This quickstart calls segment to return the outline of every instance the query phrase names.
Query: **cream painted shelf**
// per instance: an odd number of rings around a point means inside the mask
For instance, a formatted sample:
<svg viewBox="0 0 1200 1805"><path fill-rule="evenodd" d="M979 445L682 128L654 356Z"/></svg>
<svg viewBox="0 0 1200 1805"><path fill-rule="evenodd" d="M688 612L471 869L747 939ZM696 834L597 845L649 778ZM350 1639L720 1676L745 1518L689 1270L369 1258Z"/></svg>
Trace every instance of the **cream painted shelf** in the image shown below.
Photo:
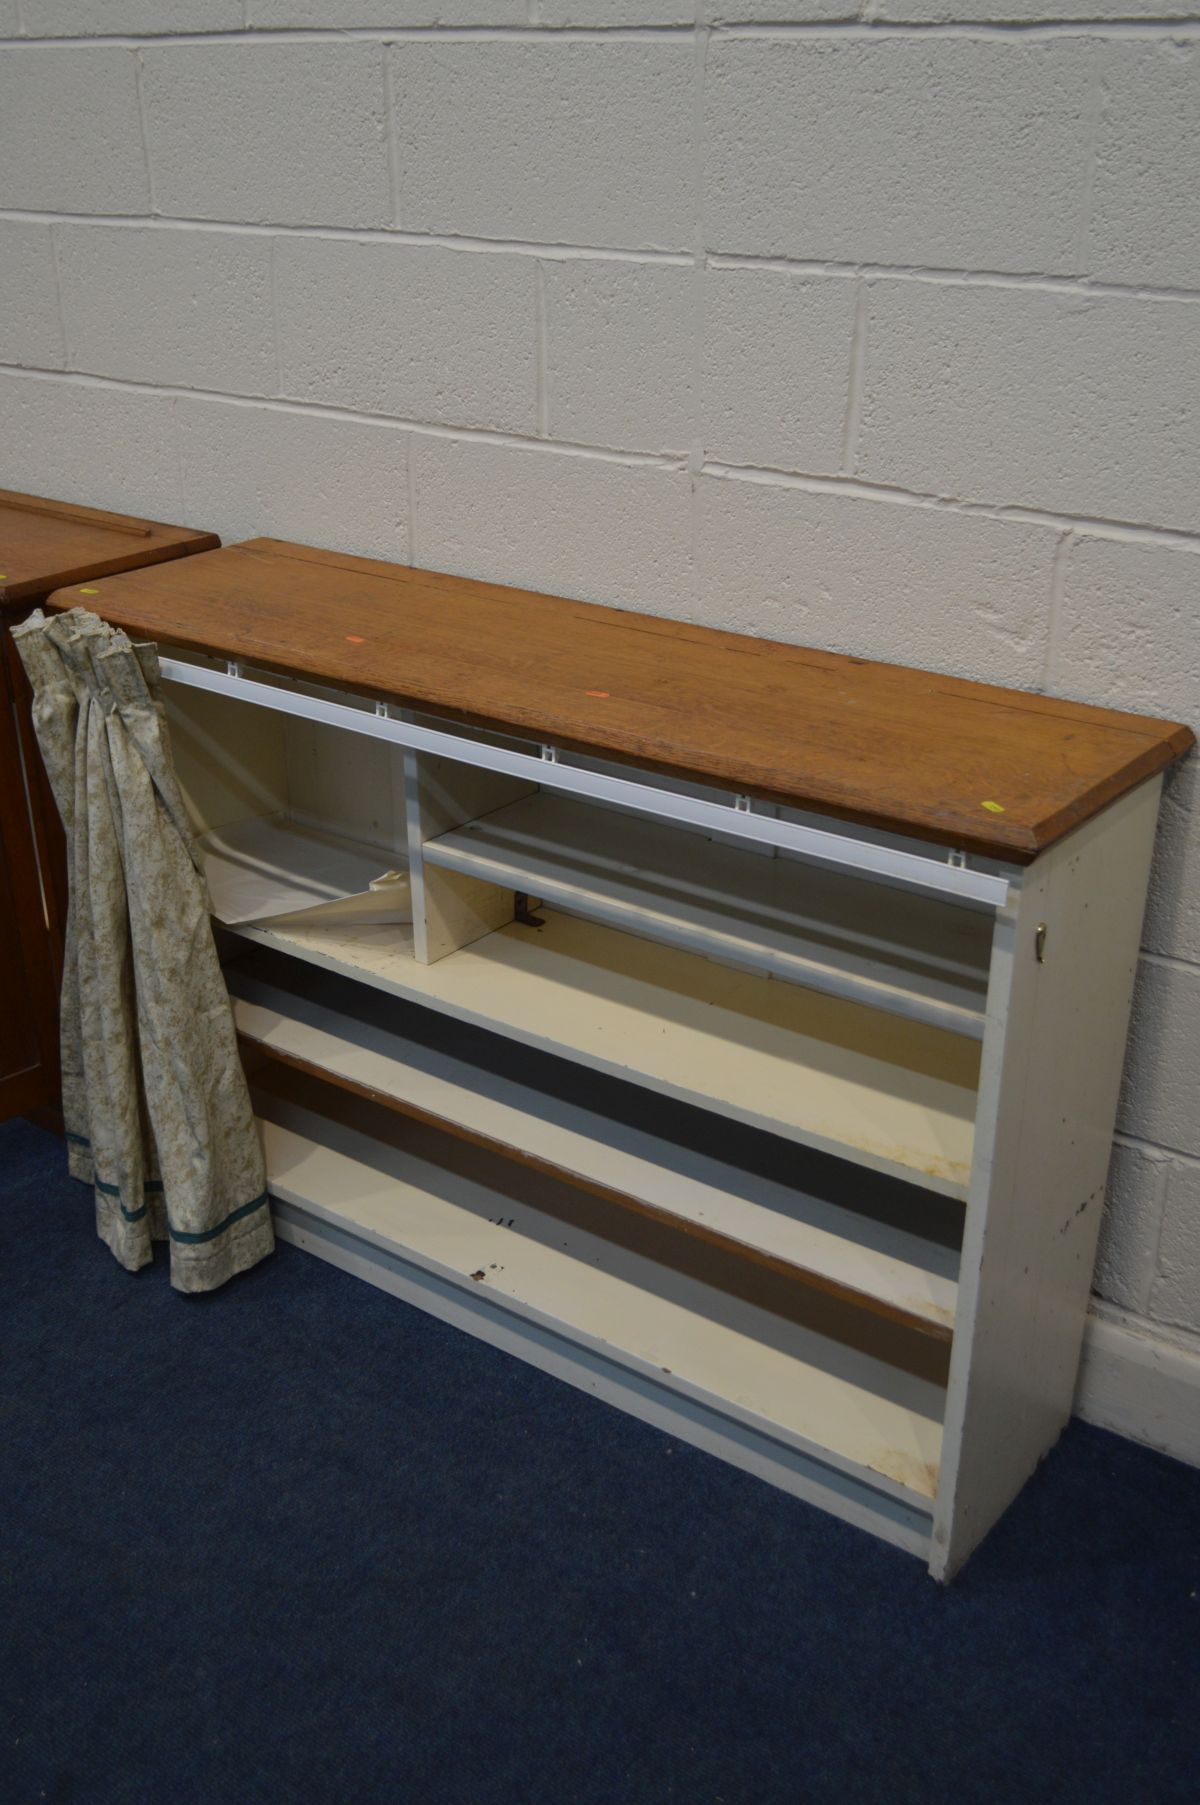
<svg viewBox="0 0 1200 1805"><path fill-rule="evenodd" d="M780 1142L761 1137L750 1170L696 1148L697 1123L674 1111L675 1139L622 1117L642 1094L574 1071L423 1011L403 1009L371 990L323 973L300 979L295 963L267 956L231 966L228 975L239 1033L246 1042L461 1134L486 1139L492 1146L564 1180L685 1226L938 1338L950 1338L957 1291L958 1248L897 1225L897 1218L916 1222L926 1201L920 1193L864 1173L850 1186L835 1183L841 1170L818 1158L799 1156ZM882 1190L886 1214L871 1214L871 1198ZM768 1161L788 1177L767 1176Z"/></svg>
<svg viewBox="0 0 1200 1805"><path fill-rule="evenodd" d="M269 1093L256 1096L274 1196L459 1288L497 1300L507 1312L889 1495L928 1513L937 1487L943 1388L627 1245L617 1244L570 1219L579 1196L542 1179L514 1193L511 1163L426 1128L407 1133L403 1147L380 1136L378 1114L348 1098L334 1117Z"/></svg>
<svg viewBox="0 0 1200 1805"><path fill-rule="evenodd" d="M979 1046L968 1038L717 963L710 959L547 909L543 928L511 924L427 966L414 959L411 936L400 927L239 929L238 934L311 962L658 1092L951 1197L965 1198L970 1173Z"/></svg>
<svg viewBox="0 0 1200 1805"><path fill-rule="evenodd" d="M424 842L424 862L527 892L566 912L765 972L824 992L980 1039L983 1032L992 927L988 914L894 888L884 893L861 879L787 858L747 856L744 849L630 814L542 791Z"/></svg>

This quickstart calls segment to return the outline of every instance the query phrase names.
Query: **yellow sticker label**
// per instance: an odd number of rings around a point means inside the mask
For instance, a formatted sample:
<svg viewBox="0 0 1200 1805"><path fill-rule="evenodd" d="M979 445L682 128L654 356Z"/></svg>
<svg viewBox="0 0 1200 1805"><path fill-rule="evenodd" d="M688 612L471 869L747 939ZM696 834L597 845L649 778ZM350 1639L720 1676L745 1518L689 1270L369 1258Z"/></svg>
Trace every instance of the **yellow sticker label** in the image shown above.
<svg viewBox="0 0 1200 1805"><path fill-rule="evenodd" d="M94 587L84 587L80 589L79 593L87 595L94 595L99 593L98 589Z"/></svg>
<svg viewBox="0 0 1200 1805"><path fill-rule="evenodd" d="M1004 806L994 801L988 800L984 800L980 805L987 811L997 814L1006 812Z"/></svg>

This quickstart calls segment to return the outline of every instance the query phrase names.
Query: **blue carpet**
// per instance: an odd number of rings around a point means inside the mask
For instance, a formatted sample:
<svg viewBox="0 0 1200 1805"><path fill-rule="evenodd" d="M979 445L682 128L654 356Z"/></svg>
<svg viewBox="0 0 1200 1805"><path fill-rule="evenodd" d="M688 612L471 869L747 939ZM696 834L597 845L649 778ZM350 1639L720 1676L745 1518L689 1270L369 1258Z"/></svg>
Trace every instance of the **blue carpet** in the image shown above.
<svg viewBox="0 0 1200 1805"><path fill-rule="evenodd" d="M165 1265L127 1276L92 1236L90 1193L65 1178L59 1142L21 1122L0 1128L0 1800L194 1805L644 1805L805 1805L873 1801L1196 1801L1200 1702L1200 1473L1077 1424L952 1590L937 1589L917 1562L291 1249L211 1298L171 1294Z"/></svg>

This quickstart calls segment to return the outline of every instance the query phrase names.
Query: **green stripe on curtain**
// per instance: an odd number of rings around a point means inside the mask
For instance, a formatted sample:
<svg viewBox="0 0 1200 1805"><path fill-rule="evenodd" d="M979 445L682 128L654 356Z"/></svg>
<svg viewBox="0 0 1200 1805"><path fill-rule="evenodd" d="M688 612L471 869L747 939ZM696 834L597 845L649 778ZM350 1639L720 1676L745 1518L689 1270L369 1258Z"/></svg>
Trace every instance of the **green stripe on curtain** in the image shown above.
<svg viewBox="0 0 1200 1805"><path fill-rule="evenodd" d="M268 1201L268 1192L264 1190L259 1196L228 1214L218 1225L208 1230L197 1232L186 1232L177 1230L168 1223L168 1231L172 1241L185 1244L198 1244L212 1240L220 1235L233 1224L265 1206Z"/></svg>
<svg viewBox="0 0 1200 1805"><path fill-rule="evenodd" d="M189 1232L178 1230L168 1222L168 1232L173 1241L189 1245L205 1243L221 1235L232 1225L265 1205L268 1200L268 1192L264 1190L258 1197L232 1211L216 1226L205 1231ZM130 1213L121 1202L121 1213L127 1222L135 1222L145 1217L148 1207L144 1205L138 1210ZM120 1198L119 1187L97 1180L94 1188L105 1195ZM147 1192L162 1192L162 1181L146 1181L143 1188Z"/></svg>

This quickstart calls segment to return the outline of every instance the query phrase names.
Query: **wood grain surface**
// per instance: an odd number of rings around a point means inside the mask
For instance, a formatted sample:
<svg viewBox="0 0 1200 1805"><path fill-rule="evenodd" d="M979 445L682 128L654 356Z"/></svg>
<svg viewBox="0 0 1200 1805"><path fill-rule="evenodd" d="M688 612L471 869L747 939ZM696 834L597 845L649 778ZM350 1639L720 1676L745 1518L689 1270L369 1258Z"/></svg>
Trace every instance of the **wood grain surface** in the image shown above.
<svg viewBox="0 0 1200 1805"><path fill-rule="evenodd" d="M135 636L240 660L468 723L501 729L669 774L703 779L741 793L1022 863L1190 748L1195 735L1184 725L530 592L267 539L109 578L86 604ZM65 609L84 598L67 587L51 603Z"/></svg>
<svg viewBox="0 0 1200 1805"><path fill-rule="evenodd" d="M219 546L217 535L0 489L0 609L9 610L22 603L24 609L62 584L81 582Z"/></svg>

